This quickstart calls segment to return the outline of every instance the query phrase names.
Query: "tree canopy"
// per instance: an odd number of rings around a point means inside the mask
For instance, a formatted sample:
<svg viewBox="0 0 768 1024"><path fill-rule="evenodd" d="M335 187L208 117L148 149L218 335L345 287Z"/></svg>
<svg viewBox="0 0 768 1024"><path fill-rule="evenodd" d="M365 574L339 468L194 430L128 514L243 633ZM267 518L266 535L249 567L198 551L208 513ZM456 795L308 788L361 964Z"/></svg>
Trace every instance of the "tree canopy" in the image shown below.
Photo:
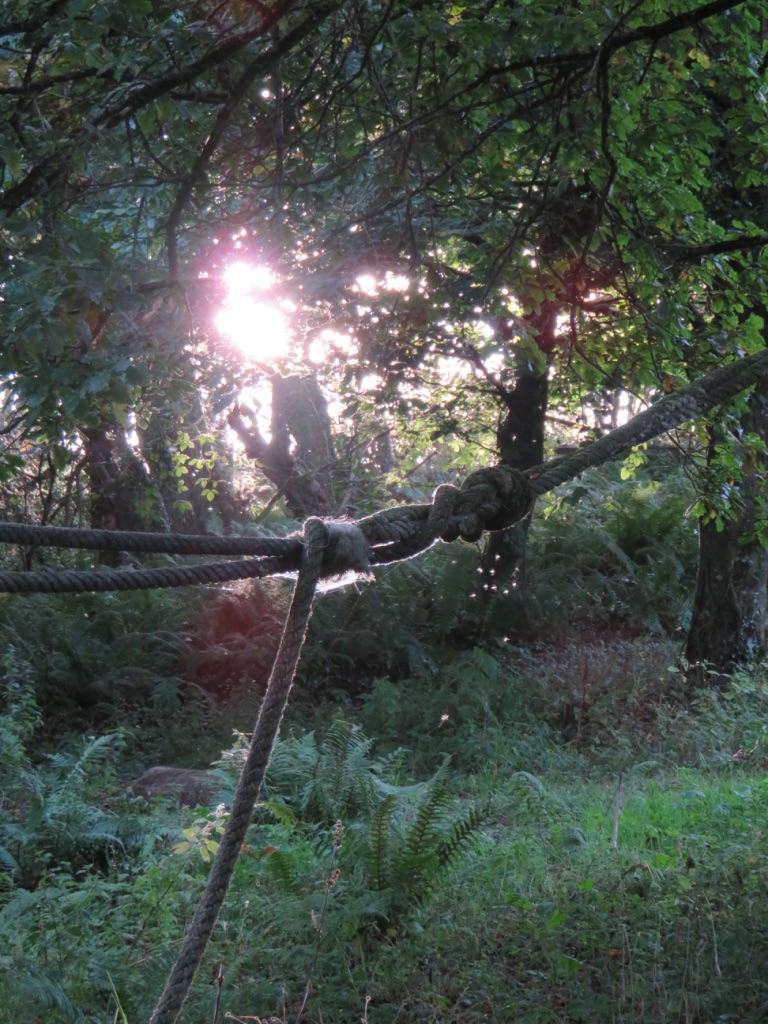
<svg viewBox="0 0 768 1024"><path fill-rule="evenodd" d="M553 362L558 401L682 380L717 360L761 345L764 243L765 58L762 22L748 4L595 6L580 4L200 3L182 11L171 3L8 4L1 31L4 266L2 371L14 389L6 391L6 424L57 440L129 408L141 418L149 406L194 408L193 390L203 388L214 412L227 406L245 376L221 343L212 322L227 261L244 257L270 266L280 294L293 302L294 360L303 366L318 337L324 383L353 385L378 404L409 401L412 415L425 406L444 432L471 431L458 412L482 393L486 426L522 368ZM465 359L481 387L469 387L465 375L449 389L439 361Z"/></svg>
<svg viewBox="0 0 768 1024"><path fill-rule="evenodd" d="M766 299L766 32L764 20L749 2L611 4L536 2L198 2L182 10L172 3L7 3L0 31L0 226L5 254L2 288L2 479L7 509L34 507L39 521L77 522L85 510L96 527L226 529L252 501L232 483L232 431L268 482L262 501L284 499L293 515L354 512L404 493L420 465L454 474L497 459L523 470L539 462L554 443L596 437L648 400L763 346ZM737 423L735 412L720 439L702 512L719 517L727 505L719 481L735 480L757 434ZM237 329L232 273L239 266L254 272Z"/></svg>

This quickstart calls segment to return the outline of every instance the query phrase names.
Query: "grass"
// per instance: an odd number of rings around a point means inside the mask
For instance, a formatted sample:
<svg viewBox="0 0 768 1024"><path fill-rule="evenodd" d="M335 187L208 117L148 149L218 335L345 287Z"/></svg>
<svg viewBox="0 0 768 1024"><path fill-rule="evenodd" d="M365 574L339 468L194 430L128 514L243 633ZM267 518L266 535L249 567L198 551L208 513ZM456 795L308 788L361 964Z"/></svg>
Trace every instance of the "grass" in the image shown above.
<svg viewBox="0 0 768 1024"><path fill-rule="evenodd" d="M562 643L528 656L511 649L466 653L404 683L381 679L368 698L347 709L348 729L329 725L316 711L317 737L307 737L306 718L287 722L266 806L251 830L226 906L181 1021L213 1022L218 964L225 971L219 1018L297 1020L309 984L304 1024L394 1024L400 1022L563 1024L758 1023L768 1011L768 927L764 910L768 881L768 776L764 751L768 681L760 671L738 677L725 694L703 693L691 708L677 699L673 644L601 637L579 646ZM194 835L213 836L204 812L114 806L113 814L143 815L141 833L95 865L52 863L33 890L16 887L10 874L0 874L0 1001L17 1024L60 1023L147 1020L209 870ZM412 841L430 789L422 782L438 770L446 753L454 760L438 775L444 798L426 833L435 841L475 809L482 826L424 898L408 890L408 874L398 877L396 832ZM393 882L388 892L361 853L372 848L376 801L383 798ZM430 848L408 851L421 871L430 871ZM341 848L334 846L335 817L345 825Z"/></svg>

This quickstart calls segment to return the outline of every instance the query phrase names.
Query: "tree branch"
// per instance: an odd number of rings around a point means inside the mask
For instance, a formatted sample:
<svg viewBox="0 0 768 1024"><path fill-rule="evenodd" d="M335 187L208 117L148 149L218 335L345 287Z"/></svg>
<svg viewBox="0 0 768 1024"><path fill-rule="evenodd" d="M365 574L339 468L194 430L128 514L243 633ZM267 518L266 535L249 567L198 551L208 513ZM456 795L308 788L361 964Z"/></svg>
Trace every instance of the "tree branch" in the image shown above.
<svg viewBox="0 0 768 1024"><path fill-rule="evenodd" d="M66 6L69 0L55 0L37 15L18 20L0 24L0 38L10 36L33 32L45 26L62 8Z"/></svg>
<svg viewBox="0 0 768 1024"><path fill-rule="evenodd" d="M768 245L768 233L757 235L747 235L694 247L688 247L684 249L679 258L681 260L692 260L708 256L725 254L758 248Z"/></svg>
<svg viewBox="0 0 768 1024"><path fill-rule="evenodd" d="M134 79L122 81L106 96L100 110L93 119L76 131L71 132L67 141L29 170L26 176L18 184L8 188L0 198L0 210L11 211L16 210L48 188L68 177L73 153L82 139L92 134L95 129L110 128L162 96L193 81L196 77L229 60L256 39L266 34L294 6L295 0L284 0L269 11L269 17L262 18L257 26L235 37L229 39L180 70L167 74L152 82L141 84ZM284 56L292 46L302 39L340 6L342 0L324 0L311 8L311 13L298 25L259 57L261 62L260 70L265 71Z"/></svg>

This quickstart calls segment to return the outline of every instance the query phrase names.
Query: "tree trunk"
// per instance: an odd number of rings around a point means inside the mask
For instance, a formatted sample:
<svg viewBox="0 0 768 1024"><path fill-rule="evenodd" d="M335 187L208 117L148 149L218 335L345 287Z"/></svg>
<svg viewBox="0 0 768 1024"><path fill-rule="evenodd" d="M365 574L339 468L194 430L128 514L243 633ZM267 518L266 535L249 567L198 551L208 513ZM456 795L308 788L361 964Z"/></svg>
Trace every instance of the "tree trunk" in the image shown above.
<svg viewBox="0 0 768 1024"><path fill-rule="evenodd" d="M339 512L335 492L336 457L327 403L314 376L286 376L275 374L272 380L272 406L271 437L268 442L259 430L255 416L241 406L236 406L229 414L228 421L243 445L247 454L284 497L291 514L300 519L315 515L332 516Z"/></svg>
<svg viewBox="0 0 768 1024"><path fill-rule="evenodd" d="M90 524L93 529L119 530L149 530L157 528L157 518L154 506L155 490L140 459L130 447L122 426L104 420L99 426L82 429L85 455L85 464L90 487Z"/></svg>
<svg viewBox="0 0 768 1024"><path fill-rule="evenodd" d="M759 520L765 514L760 506L767 460L744 458L742 478L732 508L734 518L725 522L719 531L713 519L699 521L699 565L692 617L685 650L689 681L693 684L703 685L742 666L759 661L766 654L766 599L768 592L768 552L756 534ZM762 381L750 397L741 425L745 433L755 433L764 439L768 437L768 382ZM710 447L710 458L716 453L716 438Z"/></svg>
<svg viewBox="0 0 768 1024"><path fill-rule="evenodd" d="M542 374L527 369L518 379L514 387L507 395L506 408L497 428L497 443L501 463L521 471L543 463L545 423L548 393L548 379L546 369ZM499 586L508 583L525 584L525 555L531 519L530 515L510 529L490 533L481 561L482 592L485 598L491 598L498 590Z"/></svg>
<svg viewBox="0 0 768 1024"><path fill-rule="evenodd" d="M542 303L539 312L530 316L527 321L536 344L546 360L543 369L536 369L529 361L519 367L514 387L503 391L504 408L497 430L498 458L503 465L522 471L543 463L544 454L545 424L548 399L548 371L557 339L557 321L560 310L559 301L550 300ZM483 599L488 602L503 584L512 583L523 587L525 583L525 555L531 519L531 515L508 530L490 533L480 566Z"/></svg>

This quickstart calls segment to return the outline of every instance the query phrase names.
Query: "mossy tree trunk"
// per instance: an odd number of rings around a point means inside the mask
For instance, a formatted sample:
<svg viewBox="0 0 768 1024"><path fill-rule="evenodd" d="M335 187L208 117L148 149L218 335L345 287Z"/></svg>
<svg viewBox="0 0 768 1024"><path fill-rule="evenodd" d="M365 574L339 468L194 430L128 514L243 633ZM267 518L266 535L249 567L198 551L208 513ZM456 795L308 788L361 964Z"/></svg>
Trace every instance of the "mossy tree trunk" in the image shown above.
<svg viewBox="0 0 768 1024"><path fill-rule="evenodd" d="M522 471L543 463L544 432L548 393L547 370L542 373L527 371L519 377L513 389L509 392L505 410L497 427L497 439L500 463ZM530 514L520 523L510 528L489 534L481 563L483 595L490 598L501 585L514 582L523 584L526 547L531 519Z"/></svg>

